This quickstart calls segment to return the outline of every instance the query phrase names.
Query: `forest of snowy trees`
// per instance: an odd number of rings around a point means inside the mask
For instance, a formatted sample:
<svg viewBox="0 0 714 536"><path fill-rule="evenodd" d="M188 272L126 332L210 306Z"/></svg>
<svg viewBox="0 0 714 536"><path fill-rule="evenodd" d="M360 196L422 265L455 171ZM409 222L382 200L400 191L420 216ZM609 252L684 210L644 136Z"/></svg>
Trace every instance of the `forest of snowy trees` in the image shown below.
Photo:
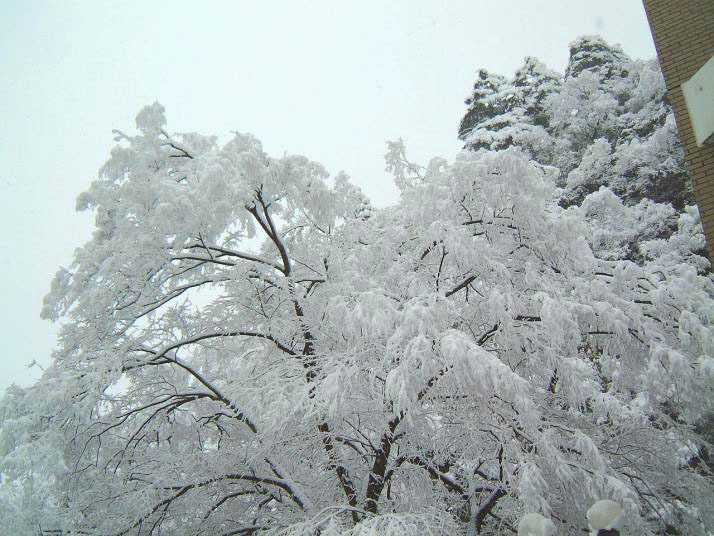
<svg viewBox="0 0 714 536"><path fill-rule="evenodd" d="M239 134L222 147L215 136L170 132L162 105L155 103L138 113L136 133L116 132L116 144L99 177L78 199L78 209L96 213L95 235L55 277L41 314L63 325L52 365L33 387L10 387L0 402L0 516L8 535L433 535L514 534L523 515L541 514L562 535L588 531L587 509L599 499L613 500L625 510L623 534L711 534L714 522L710 434L714 410L714 293L702 230L660 71L656 61L636 61L596 37L574 41L564 76L529 57L512 79L480 70L457 134L466 147L451 163L439 157L421 165L410 161L402 141L389 142L385 161L401 193L399 205L377 210L344 173L331 179L321 165L302 156L269 157L254 136Z"/></svg>

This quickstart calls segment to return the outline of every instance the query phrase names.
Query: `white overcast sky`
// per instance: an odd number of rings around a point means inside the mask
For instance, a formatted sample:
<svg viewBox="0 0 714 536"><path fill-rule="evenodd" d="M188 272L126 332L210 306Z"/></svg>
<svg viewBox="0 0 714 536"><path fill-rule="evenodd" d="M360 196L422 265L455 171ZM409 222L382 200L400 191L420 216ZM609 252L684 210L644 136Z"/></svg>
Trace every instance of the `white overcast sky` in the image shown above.
<svg viewBox="0 0 714 536"><path fill-rule="evenodd" d="M476 71L481 67L510 76L529 54L562 73L568 57L568 43L580 35L599 34L633 57L650 59L656 54L640 0L300 1L80 1L0 0L0 244L0 393L10 384L29 385L40 372L24 365L33 360L46 364L54 346L55 326L38 318L42 301L56 268L70 264L74 249L90 238L93 217L74 212L75 197L90 184L112 147L112 128L132 131L137 110L158 99L167 109L168 129L226 136L232 129L255 134L270 154L298 153L323 163L332 174L344 169L379 207L394 203L398 196L383 168L384 141L402 136L412 159L424 163L437 154L451 160L459 148L456 133Z"/></svg>

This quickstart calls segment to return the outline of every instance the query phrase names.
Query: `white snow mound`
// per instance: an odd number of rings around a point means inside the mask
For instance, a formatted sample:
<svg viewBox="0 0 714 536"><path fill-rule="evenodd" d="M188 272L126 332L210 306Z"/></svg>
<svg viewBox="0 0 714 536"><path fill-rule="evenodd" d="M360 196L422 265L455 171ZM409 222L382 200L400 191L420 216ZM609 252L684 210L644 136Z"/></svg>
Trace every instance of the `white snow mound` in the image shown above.
<svg viewBox="0 0 714 536"><path fill-rule="evenodd" d="M588 511L586 515L589 523L590 531L590 535L595 536L599 530L621 529L624 521L624 512L621 506L617 503L611 500L605 500L597 501Z"/></svg>
<svg viewBox="0 0 714 536"><path fill-rule="evenodd" d="M523 516L518 526L518 536L555 536L556 529L552 521L537 513L530 513Z"/></svg>

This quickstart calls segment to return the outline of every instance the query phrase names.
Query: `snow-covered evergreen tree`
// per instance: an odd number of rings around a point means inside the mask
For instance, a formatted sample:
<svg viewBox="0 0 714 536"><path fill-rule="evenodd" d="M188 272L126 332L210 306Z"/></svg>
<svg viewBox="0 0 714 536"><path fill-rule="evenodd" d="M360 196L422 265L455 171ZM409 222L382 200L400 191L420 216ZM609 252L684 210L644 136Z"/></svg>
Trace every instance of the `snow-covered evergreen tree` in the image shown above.
<svg viewBox="0 0 714 536"><path fill-rule="evenodd" d="M665 86L657 61L633 61L618 47L610 46L598 37L582 37L571 44L570 59L564 76L555 73L533 58L528 58L511 80L479 70L473 92L466 101L469 107L459 127L459 136L470 150L506 148L517 145L540 164L556 167L559 172L557 183L562 189L560 201L564 206L583 204L586 197L604 187L616 195L609 197L615 205L620 202L624 207L603 205L608 194L598 193L598 202L590 202L588 211L596 218L610 217L594 212L594 205L602 205L605 211L627 213L626 220L636 221L637 233L631 229L627 241L616 231L616 241L608 245L596 239L590 243L608 258L626 258L639 261L645 253L643 243L655 239L666 239L678 226L678 214L694 204L691 182L687 173L672 111L667 99ZM704 253L702 238L692 237L699 254ZM658 222L653 226L647 225L656 211ZM696 208L690 208L687 213L696 218Z"/></svg>

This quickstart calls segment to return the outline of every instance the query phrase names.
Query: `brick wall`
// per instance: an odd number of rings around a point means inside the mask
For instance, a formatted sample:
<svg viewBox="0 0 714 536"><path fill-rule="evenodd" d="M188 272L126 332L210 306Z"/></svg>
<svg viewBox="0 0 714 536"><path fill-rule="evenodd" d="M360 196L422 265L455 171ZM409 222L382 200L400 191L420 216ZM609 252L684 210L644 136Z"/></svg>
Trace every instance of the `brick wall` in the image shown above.
<svg viewBox="0 0 714 536"><path fill-rule="evenodd" d="M643 0L645 9L666 83L669 100L672 104L679 133L685 149L685 155L706 236L710 259L714 261L714 142L697 147L681 88L681 84L691 78L714 54L714 0Z"/></svg>

